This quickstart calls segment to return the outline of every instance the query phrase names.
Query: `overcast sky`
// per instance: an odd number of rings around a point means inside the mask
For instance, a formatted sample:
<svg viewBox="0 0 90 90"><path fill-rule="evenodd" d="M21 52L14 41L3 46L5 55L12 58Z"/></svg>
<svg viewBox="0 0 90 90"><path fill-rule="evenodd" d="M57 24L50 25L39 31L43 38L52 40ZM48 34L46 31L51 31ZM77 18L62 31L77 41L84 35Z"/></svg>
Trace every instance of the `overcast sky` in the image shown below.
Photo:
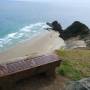
<svg viewBox="0 0 90 90"><path fill-rule="evenodd" d="M5 1L3 2L10 1L16 1L16 2L20 1L23 2L21 1L27 2L28 1L35 2L39 2L53 4L58 6L58 5L71 6L75 6L76 7L77 6L82 7L86 7L90 8L90 0L0 0L0 2Z"/></svg>
<svg viewBox="0 0 90 90"><path fill-rule="evenodd" d="M14 1L28 1L41 2L89 2L90 4L90 0L13 0ZM11 1L12 1L12 0L11 0Z"/></svg>
<svg viewBox="0 0 90 90"><path fill-rule="evenodd" d="M76 6L78 5L79 6L84 6L89 7L90 3L90 0L8 0L11 1L25 1L26 3L26 1L39 2L47 2L57 4L62 4L60 5L64 4L62 5L68 5L66 6L71 5L74 6L72 5Z"/></svg>

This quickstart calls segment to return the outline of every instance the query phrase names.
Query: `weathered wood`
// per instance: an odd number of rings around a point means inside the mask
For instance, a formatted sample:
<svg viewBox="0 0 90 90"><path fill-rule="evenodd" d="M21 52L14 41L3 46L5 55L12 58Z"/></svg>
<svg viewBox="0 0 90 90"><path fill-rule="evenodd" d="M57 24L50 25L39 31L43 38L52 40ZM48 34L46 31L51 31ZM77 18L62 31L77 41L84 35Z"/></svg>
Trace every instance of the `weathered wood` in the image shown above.
<svg viewBox="0 0 90 90"><path fill-rule="evenodd" d="M61 60L59 59L57 55L44 55L36 57L32 58L28 58L23 60L21 60L14 62L2 64L0 64L0 86L4 89L2 90L7 90L8 87L8 90L15 84L12 84L19 80L22 79L29 77L33 75L36 75L41 73L45 73L50 76L54 76L55 74L55 68L60 65Z"/></svg>

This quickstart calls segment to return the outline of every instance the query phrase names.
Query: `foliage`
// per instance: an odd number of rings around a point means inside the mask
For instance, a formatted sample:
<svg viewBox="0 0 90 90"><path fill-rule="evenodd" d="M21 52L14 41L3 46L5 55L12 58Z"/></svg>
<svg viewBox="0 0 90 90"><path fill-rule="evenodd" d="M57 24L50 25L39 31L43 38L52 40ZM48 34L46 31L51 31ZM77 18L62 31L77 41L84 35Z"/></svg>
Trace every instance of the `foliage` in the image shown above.
<svg viewBox="0 0 90 90"><path fill-rule="evenodd" d="M74 80L76 80L80 79L84 77L90 77L90 50L60 50L56 51L57 53L60 57L61 59L62 57L63 61L61 65L58 69L58 72L62 75L70 78Z"/></svg>

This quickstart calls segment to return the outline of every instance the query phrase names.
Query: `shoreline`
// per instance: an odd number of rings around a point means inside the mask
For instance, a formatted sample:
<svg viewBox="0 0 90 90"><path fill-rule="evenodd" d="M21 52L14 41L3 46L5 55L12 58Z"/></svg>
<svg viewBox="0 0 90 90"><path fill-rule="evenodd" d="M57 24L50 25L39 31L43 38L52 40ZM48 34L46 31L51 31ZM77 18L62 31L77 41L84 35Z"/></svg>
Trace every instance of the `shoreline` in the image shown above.
<svg viewBox="0 0 90 90"><path fill-rule="evenodd" d="M46 54L51 53L55 50L60 48L61 47L65 46L64 40L60 38L58 33L54 31L49 31L45 30L47 31L43 32L36 36L31 39L26 40L20 43L15 46L10 48L4 52L0 53L0 63L8 62L11 61L15 61L15 58L23 57L28 56L30 57L31 55L31 57L34 56Z"/></svg>
<svg viewBox="0 0 90 90"><path fill-rule="evenodd" d="M40 32L40 33L34 36L27 39L23 40L18 43L15 43L17 44L10 46L12 47L9 47L2 51L0 51L0 55L1 54L10 50L11 49L12 49L18 46L19 45L24 44L24 43L29 41L29 42L38 37L39 37L40 37L44 35L43 32ZM39 35L40 35L41 36L39 36Z"/></svg>

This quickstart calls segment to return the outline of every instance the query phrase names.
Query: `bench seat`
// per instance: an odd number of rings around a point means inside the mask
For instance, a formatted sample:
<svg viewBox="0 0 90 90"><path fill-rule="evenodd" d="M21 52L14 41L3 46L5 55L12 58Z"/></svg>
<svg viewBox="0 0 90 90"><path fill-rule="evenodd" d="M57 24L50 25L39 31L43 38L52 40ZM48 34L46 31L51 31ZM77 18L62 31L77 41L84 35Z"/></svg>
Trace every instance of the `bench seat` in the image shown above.
<svg viewBox="0 0 90 90"><path fill-rule="evenodd" d="M3 90L9 90L9 88L15 84L12 84L19 80L22 79L35 75L42 73L45 73L50 76L54 76L55 74L55 68L60 65L61 60L60 59L57 55L41 55L43 56L39 56L32 58L28 58L13 62L2 64L0 64L0 85L2 89Z"/></svg>

